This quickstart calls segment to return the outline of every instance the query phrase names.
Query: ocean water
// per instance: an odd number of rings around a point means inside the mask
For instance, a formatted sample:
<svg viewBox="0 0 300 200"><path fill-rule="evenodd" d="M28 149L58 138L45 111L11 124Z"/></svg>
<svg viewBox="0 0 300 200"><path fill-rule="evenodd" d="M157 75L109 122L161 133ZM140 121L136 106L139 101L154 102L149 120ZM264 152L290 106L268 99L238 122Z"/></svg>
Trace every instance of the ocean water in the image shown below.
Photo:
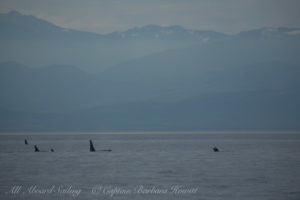
<svg viewBox="0 0 300 200"><path fill-rule="evenodd" d="M219 200L300 200L300 133L292 132L171 132L167 133L153 132L146 132L124 133L0 133L0 200L13 199L79 199L116 199L141 200L145 199L166 200L176 199ZM97 152L89 152L89 139L93 140ZM42 152L34 152L33 145L37 145ZM213 152L211 148L215 146L219 148L221 152ZM112 149L112 152L104 152L100 149ZM26 137L30 145L23 144ZM49 152L52 147L56 152Z"/></svg>

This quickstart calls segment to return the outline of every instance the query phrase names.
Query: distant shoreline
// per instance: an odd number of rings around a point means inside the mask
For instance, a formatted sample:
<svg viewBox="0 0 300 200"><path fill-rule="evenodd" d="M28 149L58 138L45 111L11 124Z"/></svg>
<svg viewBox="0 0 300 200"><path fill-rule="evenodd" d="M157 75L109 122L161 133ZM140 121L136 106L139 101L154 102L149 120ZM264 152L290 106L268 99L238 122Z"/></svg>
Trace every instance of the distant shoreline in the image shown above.
<svg viewBox="0 0 300 200"><path fill-rule="evenodd" d="M78 135L85 134L89 135L108 134L117 134L115 135L122 134L173 134L300 134L300 131L90 131L78 132L74 131L74 132L69 131L67 132L0 132L0 135Z"/></svg>

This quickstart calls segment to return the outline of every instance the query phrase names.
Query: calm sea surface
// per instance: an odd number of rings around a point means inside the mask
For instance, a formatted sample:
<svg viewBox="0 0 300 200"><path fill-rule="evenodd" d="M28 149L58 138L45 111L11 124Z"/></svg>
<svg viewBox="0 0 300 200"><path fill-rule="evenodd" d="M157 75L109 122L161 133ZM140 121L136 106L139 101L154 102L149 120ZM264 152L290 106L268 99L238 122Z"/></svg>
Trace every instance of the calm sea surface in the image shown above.
<svg viewBox="0 0 300 200"><path fill-rule="evenodd" d="M300 133L290 132L189 132L151 133L137 132L134 133L0 133L0 199L46 199L118 199L139 200L148 199L167 200L171 199L224 200L300 200ZM89 139L93 140L97 152L89 152ZM42 152L34 152L33 145L37 145ZM215 146L219 148L221 152L213 152L211 148ZM100 149L112 149L112 152L104 152ZM30 145L23 144L26 137ZM49 152L52 147L56 152Z"/></svg>

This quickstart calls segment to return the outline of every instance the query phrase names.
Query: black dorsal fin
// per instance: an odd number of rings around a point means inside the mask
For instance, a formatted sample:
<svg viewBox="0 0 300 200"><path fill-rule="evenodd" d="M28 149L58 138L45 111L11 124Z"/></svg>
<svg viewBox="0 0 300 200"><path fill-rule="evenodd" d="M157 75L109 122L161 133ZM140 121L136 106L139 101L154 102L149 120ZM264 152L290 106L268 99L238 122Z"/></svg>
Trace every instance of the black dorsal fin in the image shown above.
<svg viewBox="0 0 300 200"><path fill-rule="evenodd" d="M27 139L24 139L25 146L26 145L28 145L28 143Z"/></svg>
<svg viewBox="0 0 300 200"><path fill-rule="evenodd" d="M95 152L96 151L93 144L92 140L90 140L90 152Z"/></svg>
<svg viewBox="0 0 300 200"><path fill-rule="evenodd" d="M37 146L38 145L34 145L35 151L36 152L40 152L40 151Z"/></svg>

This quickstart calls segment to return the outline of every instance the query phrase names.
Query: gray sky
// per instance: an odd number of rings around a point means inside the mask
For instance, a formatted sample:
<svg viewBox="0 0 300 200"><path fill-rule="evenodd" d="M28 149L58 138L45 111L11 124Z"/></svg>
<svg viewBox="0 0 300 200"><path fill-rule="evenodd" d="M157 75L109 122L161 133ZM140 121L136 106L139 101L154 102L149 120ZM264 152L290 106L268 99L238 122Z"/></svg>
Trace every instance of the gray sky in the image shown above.
<svg viewBox="0 0 300 200"><path fill-rule="evenodd" d="M277 27L281 26L294 27L300 27L300 0L0 0L0 12L5 13L11 10L16 10L25 14L30 14L49 21L59 26L93 32L104 33L152 24L163 25L180 25L187 28L198 29L213 30L226 33L235 33L244 30L248 30L268 26Z"/></svg>

